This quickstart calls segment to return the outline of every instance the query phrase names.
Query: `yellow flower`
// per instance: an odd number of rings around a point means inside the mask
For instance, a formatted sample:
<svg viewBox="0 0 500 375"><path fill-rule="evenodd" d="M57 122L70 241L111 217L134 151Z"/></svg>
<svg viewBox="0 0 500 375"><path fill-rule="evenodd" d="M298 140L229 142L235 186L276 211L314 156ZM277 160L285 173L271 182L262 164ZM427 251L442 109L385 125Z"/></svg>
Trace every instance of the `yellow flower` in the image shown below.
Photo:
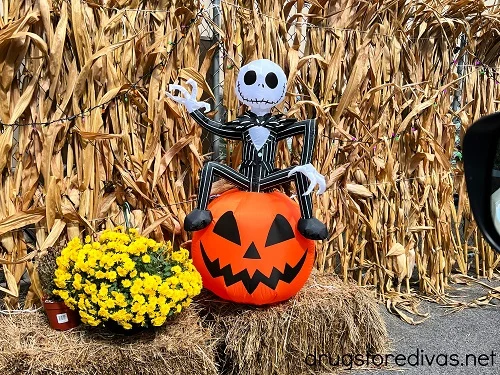
<svg viewBox="0 0 500 375"><path fill-rule="evenodd" d="M132 282L128 279L124 279L126 280L122 280L122 284L125 288L129 288L132 284Z"/></svg>
<svg viewBox="0 0 500 375"><path fill-rule="evenodd" d="M126 271L131 271L135 269L135 263L129 259L124 262L123 267Z"/></svg>
<svg viewBox="0 0 500 375"><path fill-rule="evenodd" d="M55 273L54 273L57 278L59 278L67 273L63 270L59 268L55 270Z"/></svg>
<svg viewBox="0 0 500 375"><path fill-rule="evenodd" d="M149 255L147 254L146 254L142 256L142 261L145 263L150 263L151 259Z"/></svg>
<svg viewBox="0 0 500 375"><path fill-rule="evenodd" d="M170 290L170 286L167 283L163 282L158 288L158 292L162 295L164 295Z"/></svg>
<svg viewBox="0 0 500 375"><path fill-rule="evenodd" d="M115 297L116 303L117 305L121 307L125 307L128 305L126 299L125 295L121 293L117 292L112 292L114 297Z"/></svg>
<svg viewBox="0 0 500 375"><path fill-rule="evenodd" d="M127 310L121 309L111 315L112 319L116 321L124 321L128 320L130 314L129 314L125 311Z"/></svg>
<svg viewBox="0 0 500 375"><path fill-rule="evenodd" d="M147 307L146 305L142 305L141 307L140 305L140 308L138 312L141 315L145 315L147 312Z"/></svg>
<svg viewBox="0 0 500 375"><path fill-rule="evenodd" d="M152 320L152 324L155 326L160 326L165 322L166 318L165 316L161 316L159 317L158 317Z"/></svg>
<svg viewBox="0 0 500 375"><path fill-rule="evenodd" d="M117 271L116 271L120 277L125 277L127 274L128 273L127 270L120 266L118 268L117 266Z"/></svg>
<svg viewBox="0 0 500 375"><path fill-rule="evenodd" d="M171 282L169 283L174 286L178 284L179 283L179 279L177 277L173 276L167 279L167 282Z"/></svg>
<svg viewBox="0 0 500 375"><path fill-rule="evenodd" d="M111 271L107 272L106 276L109 280L113 282L114 281L115 281L117 277L117 273L114 271Z"/></svg>
<svg viewBox="0 0 500 375"><path fill-rule="evenodd" d="M58 288L62 288L61 289L66 287L66 285L65 281L58 279L54 279L55 284Z"/></svg>
<svg viewBox="0 0 500 375"><path fill-rule="evenodd" d="M167 316L170 311L170 306L165 304L165 305L160 306L160 313L165 316Z"/></svg>
<svg viewBox="0 0 500 375"><path fill-rule="evenodd" d="M142 289L143 283L141 279L137 279L135 280L134 280L133 284L130 289L130 291L132 294L136 294L140 292Z"/></svg>
<svg viewBox="0 0 500 375"><path fill-rule="evenodd" d="M181 262L182 260L182 255L178 252L174 252L171 257L173 258L171 259L177 262Z"/></svg>
<svg viewBox="0 0 500 375"><path fill-rule="evenodd" d="M113 285L111 284L107 284L103 282L103 283L98 284L99 286L99 290L95 292L91 295L88 297L90 298L93 296L92 295L96 295L98 299L102 300L108 298L110 293L109 288Z"/></svg>
<svg viewBox="0 0 500 375"><path fill-rule="evenodd" d="M133 326L129 323L121 322L120 324L126 329L131 329L132 327Z"/></svg>
<svg viewBox="0 0 500 375"><path fill-rule="evenodd" d="M143 305L145 303L145 299L143 295L139 294L135 294L137 295L134 295L133 300L137 302L141 305Z"/></svg>
<svg viewBox="0 0 500 375"><path fill-rule="evenodd" d="M85 300L86 301L84 298L80 298L78 302L78 308L81 310L85 310L86 308Z"/></svg>
<svg viewBox="0 0 500 375"><path fill-rule="evenodd" d="M110 313L109 312L106 308L102 307L101 307L98 312L98 316L101 316L105 318L109 318L110 317Z"/></svg>
<svg viewBox="0 0 500 375"><path fill-rule="evenodd" d="M143 323L144 321L144 315L137 315L133 320L132 319L133 323Z"/></svg>
<svg viewBox="0 0 500 375"><path fill-rule="evenodd" d="M96 319L90 316L89 317L88 319L87 317L87 324L88 324L92 326L96 326L100 324L101 322L101 320L100 319Z"/></svg>
<svg viewBox="0 0 500 375"><path fill-rule="evenodd" d="M75 280L74 280L72 284L75 289L77 290L81 290L82 288L82 284L79 282Z"/></svg>

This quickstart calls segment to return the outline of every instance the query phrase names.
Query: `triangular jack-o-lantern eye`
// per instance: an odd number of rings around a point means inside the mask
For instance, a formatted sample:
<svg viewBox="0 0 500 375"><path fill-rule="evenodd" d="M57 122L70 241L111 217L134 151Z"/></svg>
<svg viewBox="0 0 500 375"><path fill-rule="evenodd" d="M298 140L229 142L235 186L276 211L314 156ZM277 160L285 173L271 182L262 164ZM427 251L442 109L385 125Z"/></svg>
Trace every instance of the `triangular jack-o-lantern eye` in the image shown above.
<svg viewBox="0 0 500 375"><path fill-rule="evenodd" d="M236 220L232 211L227 211L221 216L214 227L213 232L218 235L238 245L241 245L241 242L238 227Z"/></svg>
<svg viewBox="0 0 500 375"><path fill-rule="evenodd" d="M271 226L265 245L266 247L273 245L295 238L293 230L290 224L286 218L282 214L277 214Z"/></svg>

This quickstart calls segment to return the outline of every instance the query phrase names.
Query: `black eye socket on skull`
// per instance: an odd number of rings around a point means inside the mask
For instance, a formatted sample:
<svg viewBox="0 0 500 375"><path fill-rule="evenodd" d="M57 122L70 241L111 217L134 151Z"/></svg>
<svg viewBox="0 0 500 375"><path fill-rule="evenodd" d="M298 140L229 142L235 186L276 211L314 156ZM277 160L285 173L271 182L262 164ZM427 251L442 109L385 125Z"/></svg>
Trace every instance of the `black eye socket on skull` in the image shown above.
<svg viewBox="0 0 500 375"><path fill-rule="evenodd" d="M252 70L248 71L247 71L244 76L244 83L247 85L251 85L255 83L256 81L257 75L256 77L256 72Z"/></svg>
<svg viewBox="0 0 500 375"><path fill-rule="evenodd" d="M269 87L272 89L276 88L278 84L278 79L275 73L271 72L266 75L265 81L268 87Z"/></svg>

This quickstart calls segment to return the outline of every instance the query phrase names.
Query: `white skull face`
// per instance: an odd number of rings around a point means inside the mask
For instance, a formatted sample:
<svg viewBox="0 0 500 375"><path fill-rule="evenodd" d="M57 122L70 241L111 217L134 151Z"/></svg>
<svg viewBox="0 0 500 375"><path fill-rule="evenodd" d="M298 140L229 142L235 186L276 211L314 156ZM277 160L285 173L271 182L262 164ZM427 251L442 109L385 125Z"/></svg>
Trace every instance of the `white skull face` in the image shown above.
<svg viewBox="0 0 500 375"><path fill-rule="evenodd" d="M286 90L287 79L283 71L280 66L269 60L265 59L259 59L251 62L240 69L236 83L236 93L239 100L243 103L250 107L252 111L259 115L270 112L271 108L281 102L284 98Z"/></svg>

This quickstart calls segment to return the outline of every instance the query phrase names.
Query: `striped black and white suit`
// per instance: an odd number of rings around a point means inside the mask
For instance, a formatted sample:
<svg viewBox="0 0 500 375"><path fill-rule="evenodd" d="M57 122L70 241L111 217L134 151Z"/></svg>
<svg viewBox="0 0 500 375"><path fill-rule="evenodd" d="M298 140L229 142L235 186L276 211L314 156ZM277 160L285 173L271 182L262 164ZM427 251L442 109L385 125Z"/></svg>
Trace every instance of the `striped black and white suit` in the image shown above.
<svg viewBox="0 0 500 375"><path fill-rule="evenodd" d="M292 119L286 119L268 114L259 117L250 111L232 121L223 125L206 117L199 109L190 114L196 122L205 129L210 132L224 138L243 141L242 162L239 168L239 172L225 165L214 162L208 162L202 170L197 205L197 209L206 210L214 175L221 177L242 189L253 191L266 191L291 180L295 180L302 218L307 219L312 217L312 200L310 195L304 196L303 193L307 190L308 182L305 176L301 173L296 173L288 178L288 174L293 167L280 170L275 169L275 158L278 141L299 134L304 134L304 142L300 161L301 165L311 163L316 135L316 124L314 119L299 121ZM260 148L254 144L251 134L251 129L256 126L263 127L269 131L267 138Z"/></svg>

